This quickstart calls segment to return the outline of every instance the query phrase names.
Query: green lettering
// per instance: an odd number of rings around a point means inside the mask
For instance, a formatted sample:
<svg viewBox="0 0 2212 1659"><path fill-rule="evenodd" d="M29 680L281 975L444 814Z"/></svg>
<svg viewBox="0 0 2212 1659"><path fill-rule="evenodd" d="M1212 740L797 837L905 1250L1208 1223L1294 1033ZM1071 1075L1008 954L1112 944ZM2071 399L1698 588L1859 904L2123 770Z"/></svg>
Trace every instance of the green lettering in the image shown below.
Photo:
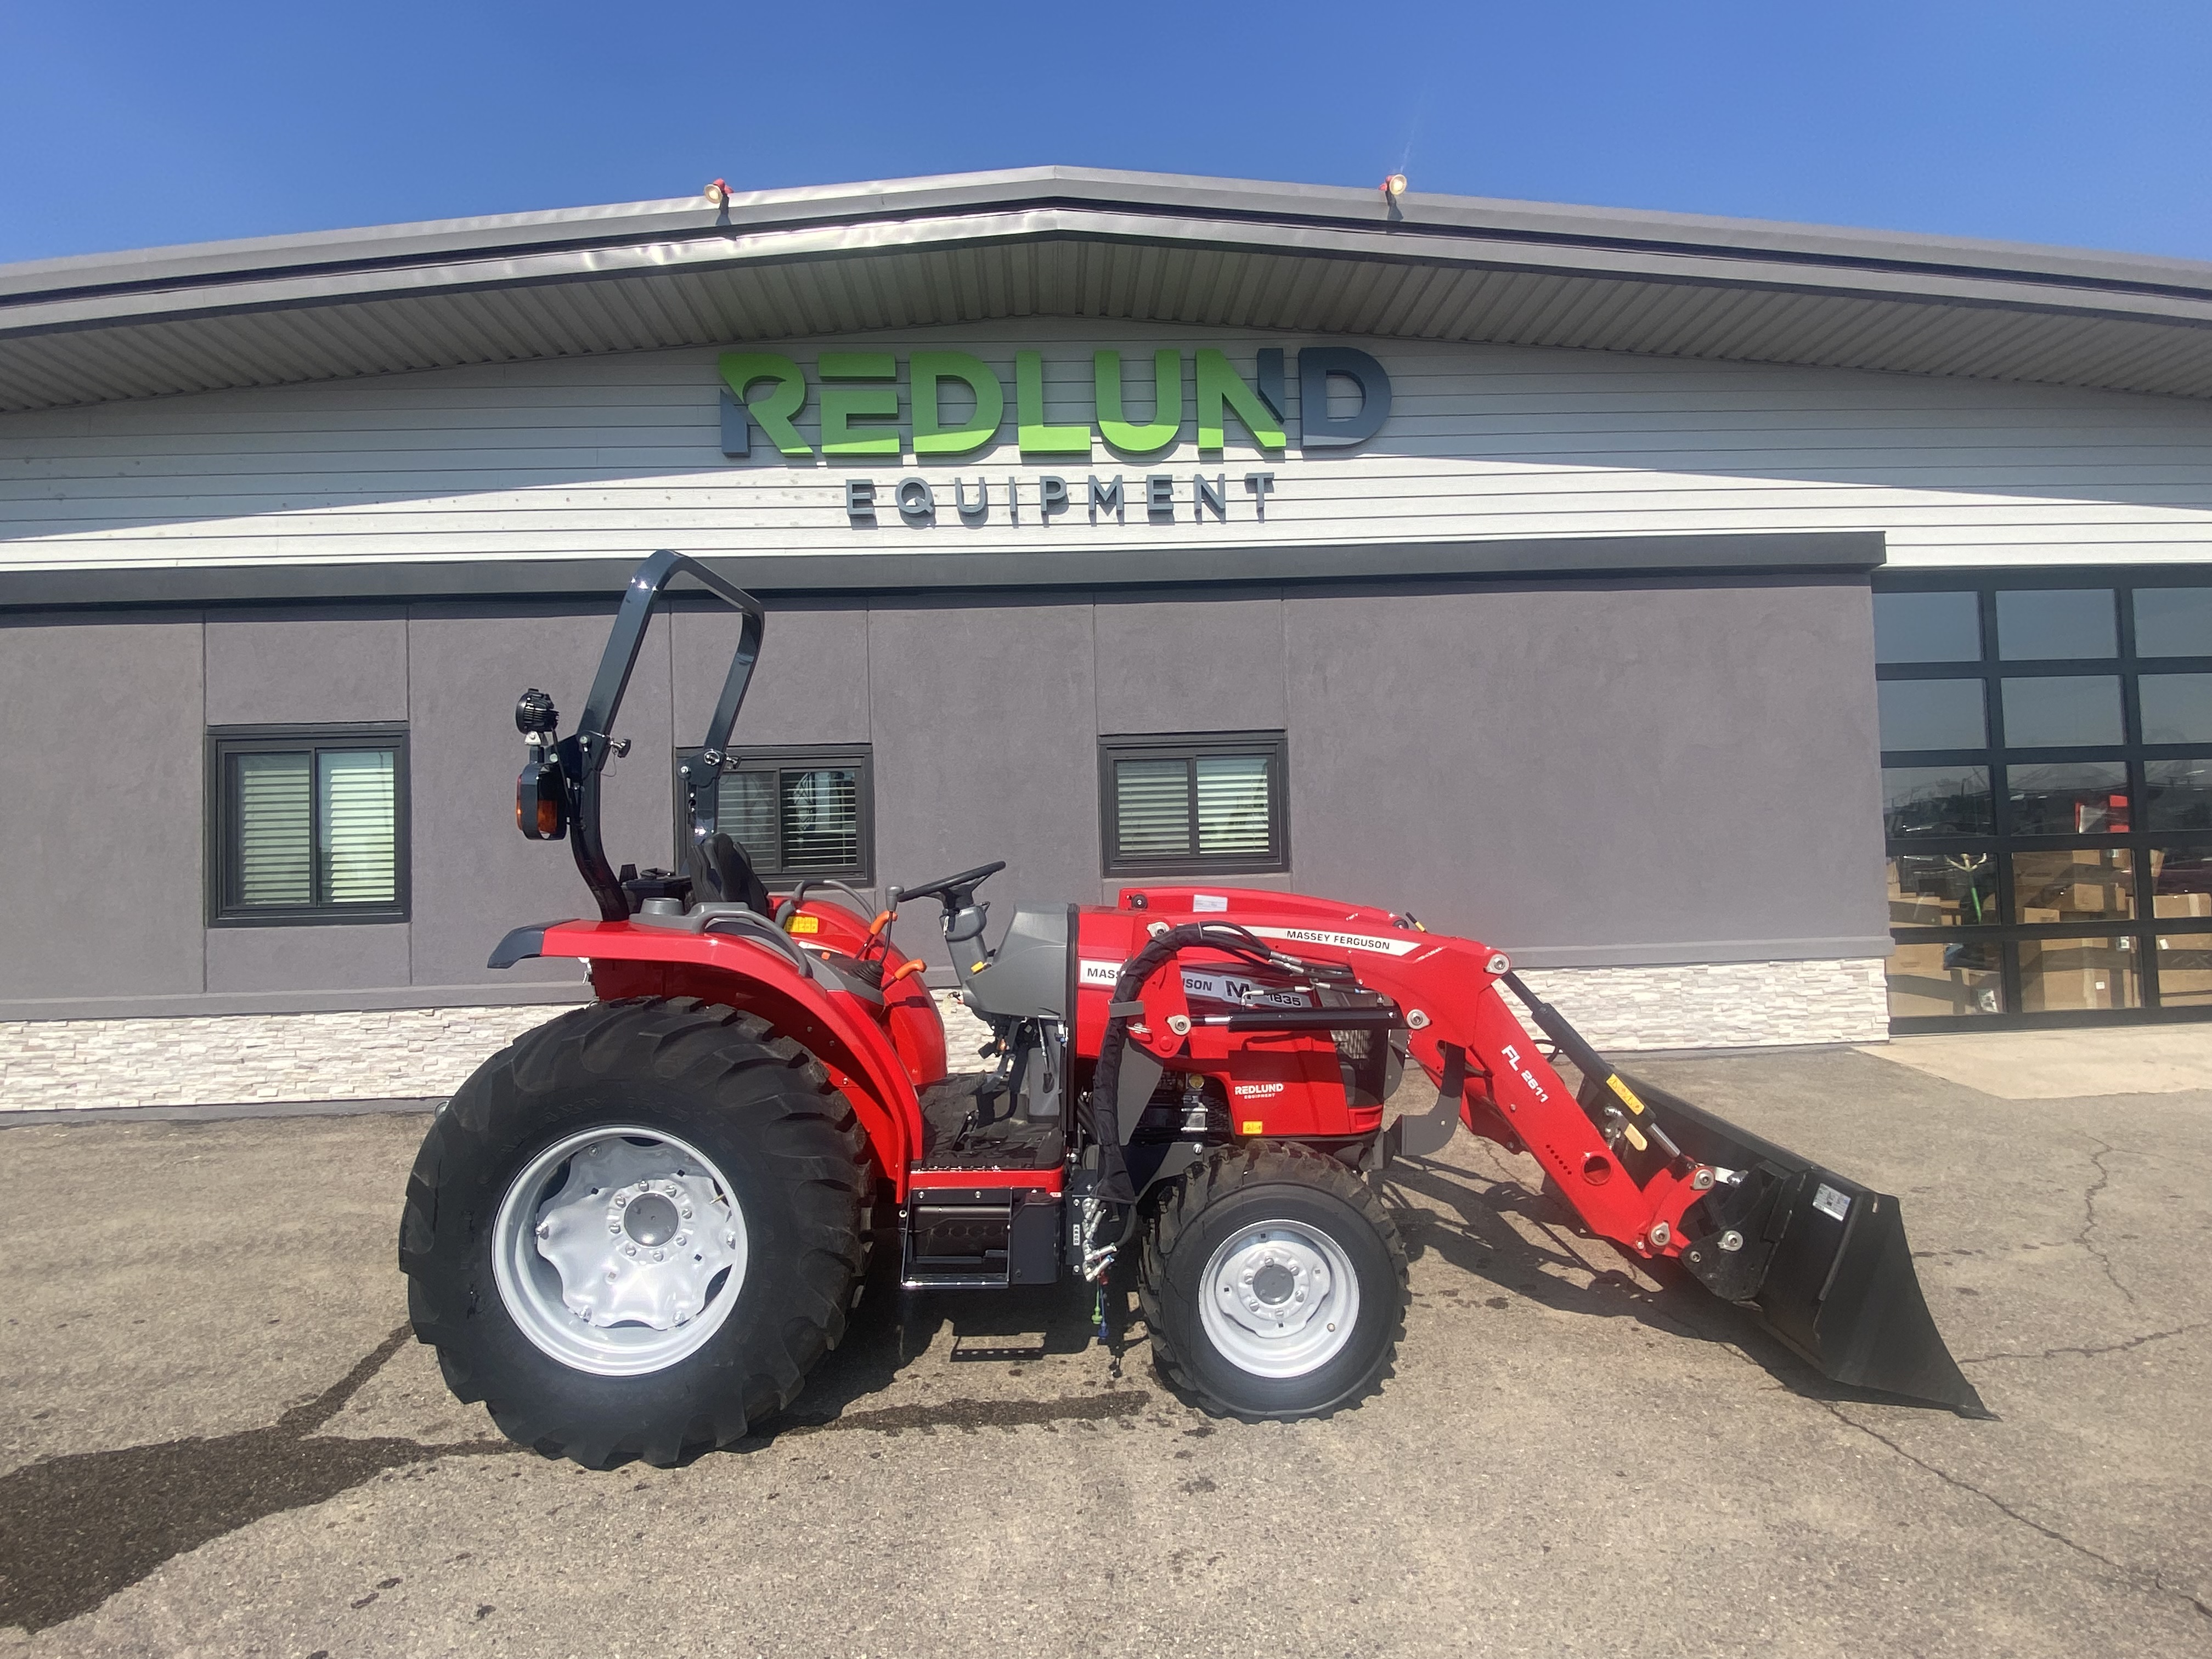
<svg viewBox="0 0 2212 1659"><path fill-rule="evenodd" d="M791 358L778 353L721 353L717 368L732 392L782 454L790 457L808 457L813 453L791 422L803 405L807 391L804 375ZM748 398L748 388L763 379L776 381L775 389L757 402Z"/></svg>
<svg viewBox="0 0 2212 1659"><path fill-rule="evenodd" d="M968 454L990 443L1003 421L1005 402L1002 384L991 368L973 356L961 352L933 351L912 353L909 362L915 452L917 457L951 457ZM974 413L963 424L949 427L943 424L939 398L939 383L952 379L969 386L976 401Z"/></svg>
<svg viewBox="0 0 2212 1659"><path fill-rule="evenodd" d="M1236 414L1259 448L1280 451L1286 447L1286 436L1256 392L1243 381L1220 350L1202 348L1196 352L1196 386L1198 407L1198 442L1200 452L1219 452L1224 447L1224 404Z"/></svg>
<svg viewBox="0 0 2212 1659"><path fill-rule="evenodd" d="M896 366L893 354L876 352L824 353L817 357L817 373L824 382L821 396L821 431L823 453L829 457L895 456L901 454L901 437L897 430L874 427L854 428L851 423L854 418L897 418L898 398L896 386L830 386L830 381L896 381Z"/></svg>
<svg viewBox="0 0 2212 1659"><path fill-rule="evenodd" d="M1156 453L1173 444L1181 431L1183 406L1183 393L1181 353L1174 349L1160 349L1154 353L1155 370L1154 420L1147 423L1132 423L1124 419L1122 374L1119 351L1103 350L1094 352L1094 376L1099 432L1109 445L1122 453L1140 456Z"/></svg>
<svg viewBox="0 0 2212 1659"><path fill-rule="evenodd" d="M1074 456L1088 458L1091 452L1091 428L1087 424L1052 426L1045 424L1041 353L1032 350L1016 353L1018 430L1019 451L1023 456Z"/></svg>

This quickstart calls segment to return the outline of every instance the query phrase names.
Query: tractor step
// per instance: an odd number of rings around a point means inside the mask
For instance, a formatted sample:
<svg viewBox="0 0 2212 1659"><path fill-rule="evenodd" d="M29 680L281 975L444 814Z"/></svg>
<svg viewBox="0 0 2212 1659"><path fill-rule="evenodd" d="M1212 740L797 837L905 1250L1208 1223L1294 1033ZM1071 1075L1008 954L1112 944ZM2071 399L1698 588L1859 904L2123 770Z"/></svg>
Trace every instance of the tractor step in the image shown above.
<svg viewBox="0 0 2212 1659"><path fill-rule="evenodd" d="M910 1289L988 1289L1051 1283L1057 1278L1061 1202L1058 1193L1036 1187L918 1188L911 1193L902 1215L902 1285Z"/></svg>

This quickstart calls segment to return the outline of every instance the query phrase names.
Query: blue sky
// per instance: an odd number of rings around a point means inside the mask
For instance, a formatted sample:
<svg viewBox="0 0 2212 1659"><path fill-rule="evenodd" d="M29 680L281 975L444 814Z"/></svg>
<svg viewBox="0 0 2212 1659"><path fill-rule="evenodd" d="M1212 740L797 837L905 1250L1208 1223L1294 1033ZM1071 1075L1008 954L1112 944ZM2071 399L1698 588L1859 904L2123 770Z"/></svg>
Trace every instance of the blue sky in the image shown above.
<svg viewBox="0 0 2212 1659"><path fill-rule="evenodd" d="M1363 185L1402 167L1419 190L1826 222L2212 258L2212 3L2075 0L2075 3L1716 3L1181 5L652 4L250 4L155 5L122 0L0 0L0 261L166 243L690 194L715 175L743 189L1053 162Z"/></svg>

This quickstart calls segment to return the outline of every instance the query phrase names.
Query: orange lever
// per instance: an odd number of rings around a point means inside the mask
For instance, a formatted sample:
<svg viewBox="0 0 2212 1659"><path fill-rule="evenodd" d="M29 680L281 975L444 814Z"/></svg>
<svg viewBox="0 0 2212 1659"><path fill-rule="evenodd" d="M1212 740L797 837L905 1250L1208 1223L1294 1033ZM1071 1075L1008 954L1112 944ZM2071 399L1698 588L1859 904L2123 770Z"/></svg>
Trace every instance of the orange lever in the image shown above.
<svg viewBox="0 0 2212 1659"><path fill-rule="evenodd" d="M888 977L884 982L886 987L896 983L925 969L926 964L923 960L917 958L908 961Z"/></svg>

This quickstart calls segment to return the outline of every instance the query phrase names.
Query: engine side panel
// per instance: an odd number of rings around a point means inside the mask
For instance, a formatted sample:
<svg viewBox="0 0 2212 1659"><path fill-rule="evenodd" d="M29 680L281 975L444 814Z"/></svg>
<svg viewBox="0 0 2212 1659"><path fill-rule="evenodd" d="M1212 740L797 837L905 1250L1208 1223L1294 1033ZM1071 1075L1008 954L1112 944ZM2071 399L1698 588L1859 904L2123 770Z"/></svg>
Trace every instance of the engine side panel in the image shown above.
<svg viewBox="0 0 2212 1659"><path fill-rule="evenodd" d="M1322 1006L1317 994L1286 969L1261 969L1231 957L1190 951L1161 972L1178 975L1180 995L1152 994L1151 1022L1131 1036L1174 1074L1207 1079L1206 1093L1224 1105L1234 1136L1330 1139L1369 1135L1382 1126L1382 1106L1354 1104L1346 1089L1346 1066L1328 1031L1228 1031L1203 1021L1239 1011L1273 1008L1307 1010ZM1140 911L1087 908L1079 914L1076 1039L1079 1054L1095 1058L1103 1037L1115 980L1126 961L1141 949L1158 915ZM1180 1039L1167 1031L1163 1022L1169 1013L1186 1012L1197 1024Z"/></svg>

